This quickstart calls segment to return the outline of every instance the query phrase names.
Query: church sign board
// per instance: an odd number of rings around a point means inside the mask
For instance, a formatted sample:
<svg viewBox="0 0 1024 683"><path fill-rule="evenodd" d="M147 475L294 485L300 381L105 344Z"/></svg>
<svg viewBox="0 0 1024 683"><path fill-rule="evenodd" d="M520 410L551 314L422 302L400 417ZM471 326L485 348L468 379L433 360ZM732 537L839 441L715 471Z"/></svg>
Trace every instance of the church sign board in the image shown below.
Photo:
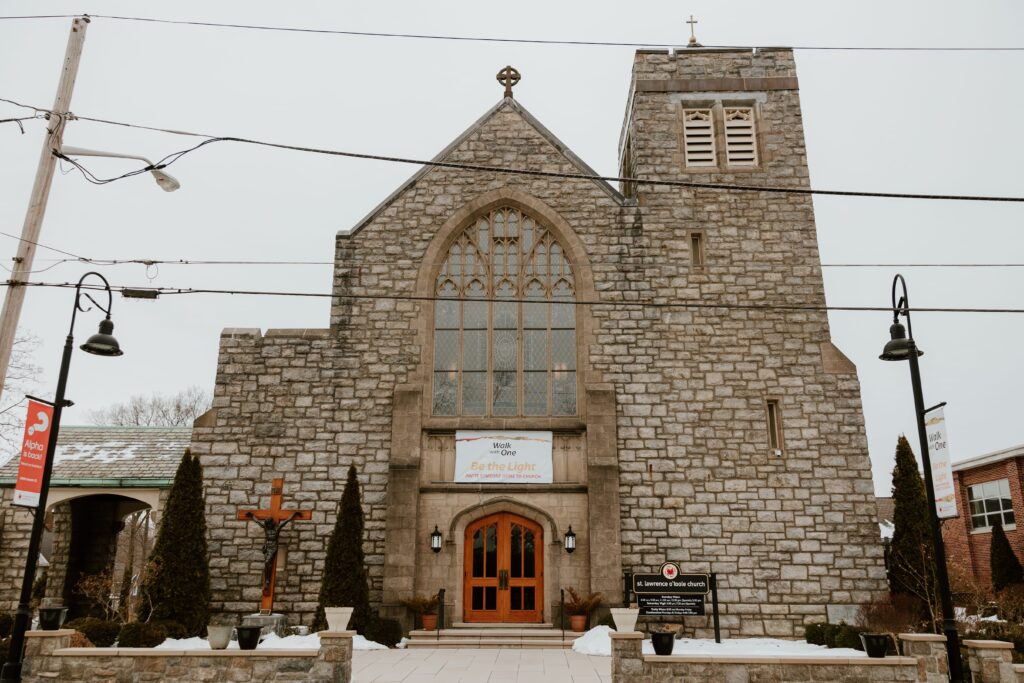
<svg viewBox="0 0 1024 683"><path fill-rule="evenodd" d="M705 597L710 591L710 576L706 574L682 574L676 564L669 562L664 564L658 574L633 574L633 589L641 615L672 616L703 616L705 612Z"/></svg>
<svg viewBox="0 0 1024 683"><path fill-rule="evenodd" d="M481 431L459 430L456 434L456 457L454 481L460 483L553 483L552 443L554 435L549 431Z"/></svg>

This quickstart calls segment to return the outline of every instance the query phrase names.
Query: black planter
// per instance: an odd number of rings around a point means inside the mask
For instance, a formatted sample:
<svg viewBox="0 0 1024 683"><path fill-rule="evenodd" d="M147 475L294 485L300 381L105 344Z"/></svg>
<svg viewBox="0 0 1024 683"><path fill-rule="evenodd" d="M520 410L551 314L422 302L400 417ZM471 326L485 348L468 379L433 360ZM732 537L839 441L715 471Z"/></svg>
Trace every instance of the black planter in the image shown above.
<svg viewBox="0 0 1024 683"><path fill-rule="evenodd" d="M651 633L652 642L656 655L666 656L671 655L674 647L675 637L675 633Z"/></svg>
<svg viewBox="0 0 1024 683"><path fill-rule="evenodd" d="M260 640L260 635L263 627L258 625L250 625L246 626L237 626L236 629L238 642L240 650L255 650Z"/></svg>
<svg viewBox="0 0 1024 683"><path fill-rule="evenodd" d="M861 633L860 638L868 657L875 658L884 658L890 642L890 638L888 634L872 633Z"/></svg>
<svg viewBox="0 0 1024 683"><path fill-rule="evenodd" d="M39 625L42 631L52 631L59 630L64 621L68 608L64 607L43 607L39 609Z"/></svg>

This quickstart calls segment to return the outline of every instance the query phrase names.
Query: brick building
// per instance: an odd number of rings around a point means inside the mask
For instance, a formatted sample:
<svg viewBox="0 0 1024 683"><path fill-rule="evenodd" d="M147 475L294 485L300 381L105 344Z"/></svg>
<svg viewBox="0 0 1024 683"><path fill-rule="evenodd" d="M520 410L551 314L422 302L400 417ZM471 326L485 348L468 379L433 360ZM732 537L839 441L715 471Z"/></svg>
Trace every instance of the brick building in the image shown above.
<svg viewBox="0 0 1024 683"><path fill-rule="evenodd" d="M349 465L355 464L362 485L371 598L382 612L411 622L400 600L446 588L449 621L554 622L560 587L603 592L612 605L622 601L623 573L653 571L671 560L688 572L718 572L725 635L801 635L805 621L851 619L857 607L886 589L856 368L832 343L824 310L762 310L761 305L823 305L825 300L810 196L629 183L620 188L589 178L513 174L433 165L420 170L358 224L337 234L329 327L298 330L225 329L221 336L213 408L195 425L191 446L204 462L214 610L250 614L260 602L263 531L238 516L238 510L269 506L272 479L284 477L284 506L312 511L312 520L291 523L280 538L275 609L308 624L316 605L326 548ZM619 146L622 176L676 181L806 188L809 184L795 64L790 49L637 51ZM595 173L511 96L510 91L436 157L435 161L591 176ZM507 480L468 483L459 473L464 429L539 441L548 476L539 483ZM570 526L578 543L573 555L562 548ZM428 537L436 527L444 540L432 553ZM688 625L706 635L710 624L697 616Z"/></svg>
<svg viewBox="0 0 1024 683"><path fill-rule="evenodd" d="M1000 520L1012 547L1020 560L1024 561L1024 534L1016 528L1015 520L1024 508L1024 444L986 454L953 464L952 468L957 496L958 517L943 521L942 530L950 571L982 582L988 586L991 581L990 556L991 528L996 519Z"/></svg>

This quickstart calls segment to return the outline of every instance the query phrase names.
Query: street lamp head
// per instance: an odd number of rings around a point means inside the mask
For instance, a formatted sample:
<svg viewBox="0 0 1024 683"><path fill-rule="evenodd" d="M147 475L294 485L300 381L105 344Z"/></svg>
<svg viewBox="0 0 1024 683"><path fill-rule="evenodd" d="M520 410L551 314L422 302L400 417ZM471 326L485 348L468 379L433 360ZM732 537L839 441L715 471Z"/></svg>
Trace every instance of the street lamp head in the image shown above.
<svg viewBox="0 0 1024 683"><path fill-rule="evenodd" d="M894 322L890 327L890 341L886 343L882 353L879 358L886 361L899 361L908 360L910 356L910 349L911 341L907 337L906 331L903 325L898 322ZM917 349L916 353L917 357L923 355L923 351Z"/></svg>
<svg viewBox="0 0 1024 683"><path fill-rule="evenodd" d="M154 169L150 171L160 188L167 192L173 192L180 189L180 183L172 176L159 169Z"/></svg>
<svg viewBox="0 0 1024 683"><path fill-rule="evenodd" d="M123 355L118 342L112 334L114 326L111 320L108 318L101 321L99 325L99 331L88 339L80 348L85 351L91 354L103 356L119 356Z"/></svg>

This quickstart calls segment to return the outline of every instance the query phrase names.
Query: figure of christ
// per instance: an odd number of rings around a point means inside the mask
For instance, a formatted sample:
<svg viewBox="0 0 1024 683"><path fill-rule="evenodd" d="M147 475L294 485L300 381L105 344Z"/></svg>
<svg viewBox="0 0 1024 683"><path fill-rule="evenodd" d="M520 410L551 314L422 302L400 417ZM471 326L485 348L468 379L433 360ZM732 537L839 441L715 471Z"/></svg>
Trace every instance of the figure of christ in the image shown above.
<svg viewBox="0 0 1024 683"><path fill-rule="evenodd" d="M282 520L278 523L272 518L258 519L253 511L247 513L249 521L254 521L264 529L265 540L262 550L264 561L261 583L264 594L270 592L273 575L274 562L278 551L280 533L287 524L300 515L298 511L293 512L288 518Z"/></svg>

